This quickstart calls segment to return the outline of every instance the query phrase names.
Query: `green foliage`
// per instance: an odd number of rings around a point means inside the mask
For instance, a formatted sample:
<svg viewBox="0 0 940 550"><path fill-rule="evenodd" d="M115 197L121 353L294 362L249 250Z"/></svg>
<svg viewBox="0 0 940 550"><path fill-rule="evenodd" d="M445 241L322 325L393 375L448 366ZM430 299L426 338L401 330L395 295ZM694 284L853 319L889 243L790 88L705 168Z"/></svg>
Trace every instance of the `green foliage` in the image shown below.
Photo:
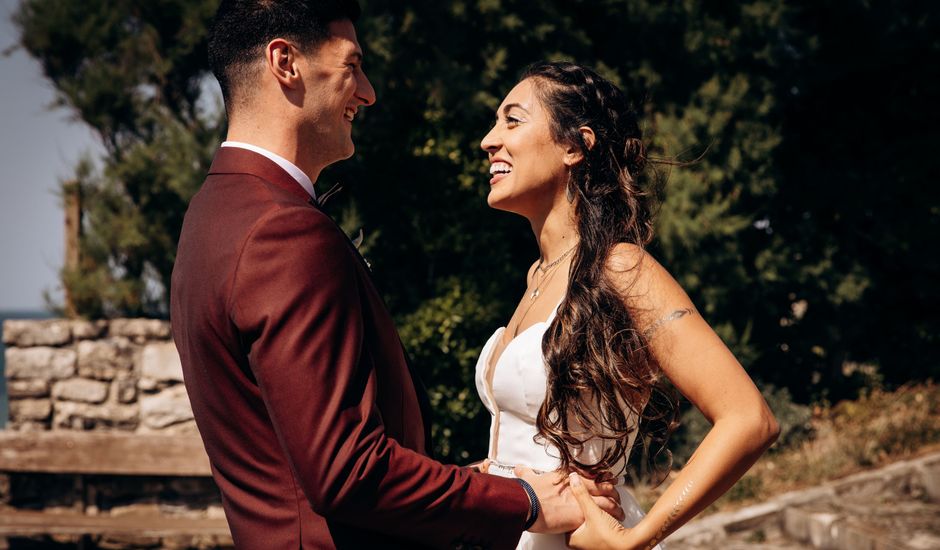
<svg viewBox="0 0 940 550"><path fill-rule="evenodd" d="M730 488L725 497L726 499L733 502L749 500L754 498L762 493L762 479L757 476L744 476Z"/></svg>
<svg viewBox="0 0 940 550"><path fill-rule="evenodd" d="M212 154L220 139L222 120L206 92L205 27L215 8L214 1L165 0L149 2L90 0L24 0L13 18L21 31L21 45L41 62L44 72L56 87L56 105L66 106L96 131L107 153L101 160L83 159L76 168L75 180L64 183L64 188L78 183L83 198L84 232L80 245L82 265L76 270L62 272L62 281L72 297L80 314L91 317L122 315L165 316L167 293L182 218L189 200L203 180Z"/></svg>
<svg viewBox="0 0 940 550"><path fill-rule="evenodd" d="M436 403L438 448L443 457L460 462L479 457L484 448L486 419L472 388L472 366L485 338L508 317L523 288L525 269L538 254L524 220L488 209L485 157L478 147L499 103L524 65L541 58L574 60L592 66L622 86L644 108L645 130L655 156L693 162L670 168L653 251L689 292L695 303L753 376L782 389L770 399L800 402L851 395L867 383L894 385L909 378L938 375L938 257L932 250L940 216L930 157L937 144L940 40L937 6L846 0L803 3L769 0L716 3L627 0L523 2L519 0L362 0L364 15L357 26L366 54L365 68L378 92L378 103L356 119L357 157L323 172L321 190L338 181L347 187L329 206L351 234L364 230L363 250ZM108 155L77 167L87 204L82 270L62 275L85 315L163 315L175 244L186 202L199 185L223 127L214 88L206 85L205 26L215 7L214 1L24 0L16 17L25 49L40 60L62 104L98 131Z"/></svg>
<svg viewBox="0 0 940 550"><path fill-rule="evenodd" d="M499 322L499 311L478 293L467 289L460 279L452 278L441 282L435 297L428 300L401 321L401 338L412 359L424 367L424 378L433 410L432 436L435 444L435 454L464 464L485 458L489 419L476 392L474 382L474 369L480 348L488 336L483 331Z"/></svg>

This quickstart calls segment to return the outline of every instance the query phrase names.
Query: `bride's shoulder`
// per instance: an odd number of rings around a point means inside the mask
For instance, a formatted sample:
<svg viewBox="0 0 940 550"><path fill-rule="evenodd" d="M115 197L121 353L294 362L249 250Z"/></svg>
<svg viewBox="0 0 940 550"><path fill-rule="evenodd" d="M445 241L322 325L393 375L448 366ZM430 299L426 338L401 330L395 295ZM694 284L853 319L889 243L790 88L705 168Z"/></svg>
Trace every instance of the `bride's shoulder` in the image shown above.
<svg viewBox="0 0 940 550"><path fill-rule="evenodd" d="M644 248L628 243L618 243L611 250L605 266L605 275L618 291L625 302L636 312L645 311L654 319L663 312L681 308L693 307L686 293L672 275Z"/></svg>
<svg viewBox="0 0 940 550"><path fill-rule="evenodd" d="M605 272L609 279L617 283L630 282L652 281L666 277L672 280L672 277L664 267L645 249L632 243L617 243L611 249L606 261Z"/></svg>

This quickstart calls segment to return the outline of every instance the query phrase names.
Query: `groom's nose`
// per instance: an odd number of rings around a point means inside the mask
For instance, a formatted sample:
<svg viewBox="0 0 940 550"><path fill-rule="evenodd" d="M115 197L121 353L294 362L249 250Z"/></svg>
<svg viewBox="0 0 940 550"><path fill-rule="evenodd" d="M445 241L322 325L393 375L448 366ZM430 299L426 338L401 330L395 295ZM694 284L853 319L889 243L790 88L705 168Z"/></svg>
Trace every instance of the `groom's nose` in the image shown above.
<svg viewBox="0 0 940 550"><path fill-rule="evenodd" d="M370 106L374 104L376 100L376 96L375 91L364 71L359 71L357 78L357 82L356 97L361 100L364 106Z"/></svg>

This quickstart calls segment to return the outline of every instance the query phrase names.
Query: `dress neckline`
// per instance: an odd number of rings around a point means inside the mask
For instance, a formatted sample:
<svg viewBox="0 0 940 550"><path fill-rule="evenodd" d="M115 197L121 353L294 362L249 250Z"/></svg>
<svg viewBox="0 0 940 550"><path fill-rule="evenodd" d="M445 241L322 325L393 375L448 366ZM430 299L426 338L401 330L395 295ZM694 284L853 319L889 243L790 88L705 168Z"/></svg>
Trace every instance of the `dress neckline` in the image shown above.
<svg viewBox="0 0 940 550"><path fill-rule="evenodd" d="M507 352L517 340L537 326L547 326L553 321L561 304L564 300L564 295L561 300L556 305L546 319L542 321L538 321L527 327L512 338L503 348L499 356L493 362L493 356L496 342L493 343L485 357L484 369L484 380L488 381L492 373L498 366ZM497 328L490 340L501 338L507 327L503 326Z"/></svg>

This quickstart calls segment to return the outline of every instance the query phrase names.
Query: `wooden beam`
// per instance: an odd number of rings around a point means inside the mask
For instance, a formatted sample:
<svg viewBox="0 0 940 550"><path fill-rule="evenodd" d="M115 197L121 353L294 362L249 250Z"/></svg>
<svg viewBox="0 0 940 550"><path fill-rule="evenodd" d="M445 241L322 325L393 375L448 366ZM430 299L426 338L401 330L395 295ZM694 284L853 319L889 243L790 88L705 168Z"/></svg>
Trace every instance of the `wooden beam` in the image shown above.
<svg viewBox="0 0 940 550"><path fill-rule="evenodd" d="M0 536L75 535L130 535L142 537L195 536L209 536L218 537L222 543L231 544L230 532L225 518L185 518L148 515L114 516L89 516L78 514L55 513L17 510L0 510Z"/></svg>
<svg viewBox="0 0 940 550"><path fill-rule="evenodd" d="M212 475L202 442L198 435L168 435L86 432L26 432L0 431L0 471L91 474L188 476L202 477Z"/></svg>
<svg viewBox="0 0 940 550"><path fill-rule="evenodd" d="M65 215L65 258L64 267L66 272L75 272L79 270L81 265L80 244L82 233L82 217L83 219L81 185L79 181L69 181L62 184ZM65 296L65 310L67 316L74 317L78 315L76 307L68 286L64 284Z"/></svg>

